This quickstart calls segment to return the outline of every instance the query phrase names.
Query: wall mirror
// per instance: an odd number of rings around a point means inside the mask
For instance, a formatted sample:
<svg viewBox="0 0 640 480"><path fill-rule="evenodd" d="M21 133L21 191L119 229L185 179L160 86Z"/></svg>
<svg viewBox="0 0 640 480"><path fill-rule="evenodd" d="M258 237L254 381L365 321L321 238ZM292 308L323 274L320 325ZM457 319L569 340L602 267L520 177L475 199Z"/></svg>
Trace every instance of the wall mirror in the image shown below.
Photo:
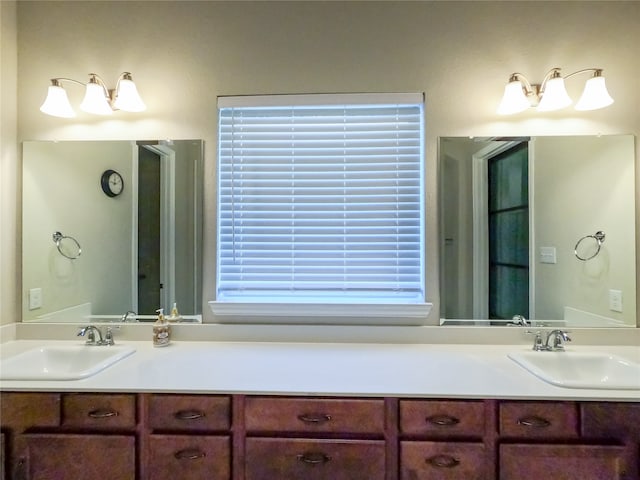
<svg viewBox="0 0 640 480"><path fill-rule="evenodd" d="M497 138L441 138L439 147L441 324L503 325L514 322L512 317L520 315L535 324L589 327L636 327L635 218L635 138L630 135L596 136Z"/></svg>
<svg viewBox="0 0 640 480"><path fill-rule="evenodd" d="M201 321L202 268L203 140L149 141L32 141L23 143L23 196L22 263L23 321L58 322L119 321L130 311L127 321L152 321L158 308L164 308L168 314L175 301L185 321Z"/></svg>

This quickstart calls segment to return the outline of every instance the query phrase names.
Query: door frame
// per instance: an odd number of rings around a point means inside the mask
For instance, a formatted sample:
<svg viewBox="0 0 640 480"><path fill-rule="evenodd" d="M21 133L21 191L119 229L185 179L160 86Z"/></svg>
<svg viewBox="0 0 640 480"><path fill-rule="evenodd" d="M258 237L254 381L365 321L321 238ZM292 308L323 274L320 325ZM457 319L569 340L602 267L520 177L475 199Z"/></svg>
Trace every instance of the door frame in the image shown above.
<svg viewBox="0 0 640 480"><path fill-rule="evenodd" d="M488 167L489 159L524 142L528 142L528 164L529 186L528 191L529 213L529 313L531 318L535 318L534 305L535 283L534 240L534 190L531 186L533 177L533 140L518 139L509 141L493 141L472 155L473 227L473 314L474 318L488 319L489 273L489 254L488 209Z"/></svg>
<svg viewBox="0 0 640 480"><path fill-rule="evenodd" d="M137 148L142 147L158 155L160 159L160 248L161 255L160 262L160 280L163 287L160 292L161 306L167 314L175 298L175 201L176 153L166 144L137 144L135 148L133 175L133 226L134 232L138 232L138 188L139 174ZM138 312L138 243L137 234L133 236L132 286L134 311Z"/></svg>

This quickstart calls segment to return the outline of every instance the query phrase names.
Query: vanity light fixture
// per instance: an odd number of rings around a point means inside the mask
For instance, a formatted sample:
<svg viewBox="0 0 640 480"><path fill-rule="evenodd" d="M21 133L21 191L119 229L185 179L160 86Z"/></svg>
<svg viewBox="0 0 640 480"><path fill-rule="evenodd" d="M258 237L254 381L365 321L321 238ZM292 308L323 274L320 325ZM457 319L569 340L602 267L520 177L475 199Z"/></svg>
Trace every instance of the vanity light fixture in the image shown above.
<svg viewBox="0 0 640 480"><path fill-rule="evenodd" d="M71 118L76 116L61 82L70 82L85 86L85 94L80 106L83 111L99 115L111 115L115 109L130 112L140 112L146 110L146 106L140 96L129 72L123 72L119 77L115 89L109 90L103 80L95 73L89 73L89 82L85 84L76 80L68 78L53 78L49 87L47 96L40 109L44 114L65 118Z"/></svg>
<svg viewBox="0 0 640 480"><path fill-rule="evenodd" d="M505 88L504 95L497 110L498 114L507 115L521 112L533 106L539 111L552 111L561 109L570 105L573 101L568 94L565 87L565 79L584 73L592 73L592 77L587 80L582 94L574 108L578 110L595 110L611 105L614 101L608 92L605 83L605 79L602 75L602 69L594 68L579 70L563 77L561 73L561 69L556 67L550 70L545 76L541 84L532 84L520 73L512 73Z"/></svg>

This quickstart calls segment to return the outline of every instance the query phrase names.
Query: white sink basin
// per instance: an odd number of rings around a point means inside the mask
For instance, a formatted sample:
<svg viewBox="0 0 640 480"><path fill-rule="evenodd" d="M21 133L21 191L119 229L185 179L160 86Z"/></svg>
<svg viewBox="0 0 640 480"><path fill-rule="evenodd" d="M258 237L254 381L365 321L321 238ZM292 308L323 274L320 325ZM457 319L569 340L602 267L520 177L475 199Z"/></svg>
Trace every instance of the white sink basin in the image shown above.
<svg viewBox="0 0 640 480"><path fill-rule="evenodd" d="M531 351L508 354L508 357L529 371L543 380L554 385L569 388L617 389L640 389L640 363L634 362L616 355L596 352L543 352Z"/></svg>
<svg viewBox="0 0 640 480"><path fill-rule="evenodd" d="M100 346L70 345L68 346L50 346L35 348L15 355L0 361L0 380L76 380L92 376L133 353L135 349L125 346Z"/></svg>

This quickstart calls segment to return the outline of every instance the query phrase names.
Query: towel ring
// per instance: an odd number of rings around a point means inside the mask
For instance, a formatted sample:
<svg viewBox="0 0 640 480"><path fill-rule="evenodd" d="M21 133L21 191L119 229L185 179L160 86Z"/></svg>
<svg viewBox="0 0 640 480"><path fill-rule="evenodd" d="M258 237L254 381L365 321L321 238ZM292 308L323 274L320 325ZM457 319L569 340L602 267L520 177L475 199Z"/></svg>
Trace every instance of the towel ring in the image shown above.
<svg viewBox="0 0 640 480"><path fill-rule="evenodd" d="M598 231L592 235L587 235L579 239L574 248L574 253L577 258L582 261L587 261L593 258L599 254L601 249L602 244L604 241L606 236L603 231ZM597 244L597 248L594 253L590 256L582 256L578 253L578 249L581 243L588 239L592 239L595 240Z"/></svg>
<svg viewBox="0 0 640 480"><path fill-rule="evenodd" d="M78 241L73 237L63 235L61 232L57 231L52 234L53 240L56 245L58 252L65 257L72 260L79 258L82 252L82 249ZM72 245L71 249L77 251L77 253L72 252L71 254L65 253L62 244L64 239L70 241L65 243Z"/></svg>

